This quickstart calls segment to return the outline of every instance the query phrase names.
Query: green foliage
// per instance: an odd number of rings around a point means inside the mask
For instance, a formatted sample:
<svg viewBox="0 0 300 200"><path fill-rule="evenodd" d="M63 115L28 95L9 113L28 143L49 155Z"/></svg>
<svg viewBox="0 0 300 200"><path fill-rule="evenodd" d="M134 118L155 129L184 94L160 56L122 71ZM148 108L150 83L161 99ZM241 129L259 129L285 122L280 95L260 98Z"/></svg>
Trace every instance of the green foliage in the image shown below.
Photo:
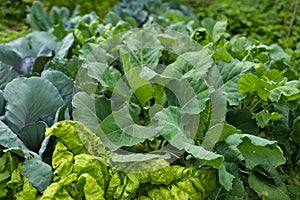
<svg viewBox="0 0 300 200"><path fill-rule="evenodd" d="M299 195L300 159L299 110L300 85L296 66L297 52L285 51L277 44L271 44L279 37L277 23L282 21L283 11L286 7L282 1L275 5L265 1L249 9L250 2L222 1L209 2L216 7L202 7L203 13L197 12L201 20L200 27L196 28L198 22L189 8L174 1L123 1L115 6L115 10L100 18L93 12L83 16L68 2L60 1L58 5L69 7L48 7L54 2L34 3L28 18L33 29L43 31L33 32L19 39L0 46L0 101L0 198L35 199L236 199L297 199ZM81 2L83 7L106 8L110 3L92 5L90 1ZM273 25L262 28L257 25L262 18ZM226 12L227 17L217 17L214 10ZM296 37L293 31L288 40L293 42ZM201 17L204 12L209 12L209 18ZM271 4L276 11L266 9Z"/></svg>

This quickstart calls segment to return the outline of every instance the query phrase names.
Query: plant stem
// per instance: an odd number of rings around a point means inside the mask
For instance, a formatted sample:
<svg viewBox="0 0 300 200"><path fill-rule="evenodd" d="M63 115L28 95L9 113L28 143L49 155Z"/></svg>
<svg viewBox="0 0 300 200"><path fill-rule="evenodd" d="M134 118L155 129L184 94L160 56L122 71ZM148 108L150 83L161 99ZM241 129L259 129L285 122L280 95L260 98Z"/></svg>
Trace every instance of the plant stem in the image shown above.
<svg viewBox="0 0 300 200"><path fill-rule="evenodd" d="M293 11L292 18L290 22L290 23L286 39L287 42L289 38L291 33L292 28L295 18L297 11L298 4L299 0L296 0Z"/></svg>

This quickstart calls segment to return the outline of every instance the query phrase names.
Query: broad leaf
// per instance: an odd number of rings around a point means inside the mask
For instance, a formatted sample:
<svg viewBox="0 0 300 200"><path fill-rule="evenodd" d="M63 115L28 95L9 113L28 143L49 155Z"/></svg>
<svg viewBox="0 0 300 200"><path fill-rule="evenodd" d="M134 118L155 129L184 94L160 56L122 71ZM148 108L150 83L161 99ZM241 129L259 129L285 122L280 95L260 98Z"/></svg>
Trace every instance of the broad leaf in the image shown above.
<svg viewBox="0 0 300 200"><path fill-rule="evenodd" d="M124 71L128 72L131 69L135 68L148 67L153 69L156 68L159 61L159 58L161 55L162 46L159 40L153 36L154 35L144 30L137 30L130 35L130 36L125 39L125 47L122 48L121 53L122 57L125 54L129 54L129 57L130 61L129 61L133 68L128 68L128 66L123 66L124 70Z"/></svg>
<svg viewBox="0 0 300 200"><path fill-rule="evenodd" d="M17 133L21 128L30 123L34 123L38 121L45 116L53 118L58 108L63 105L63 101L57 89L50 81L37 77L33 77L29 78L19 78L15 79L7 85L3 92L5 98L7 102L6 108L5 119L8 125L13 131Z"/></svg>
<svg viewBox="0 0 300 200"><path fill-rule="evenodd" d="M158 120L158 126L157 130L159 130L159 134L165 138L171 144L180 150L184 149L185 151L189 153L193 156L198 159L205 165L211 166L219 170L219 180L224 187L229 191L232 187L232 181L234 176L227 172L223 164L224 156L216 154L210 151L205 150L204 148L199 146L193 145L193 139L190 134L183 129L184 122L183 124L184 119L179 108L173 107L169 107L157 113L154 117L155 120Z"/></svg>
<svg viewBox="0 0 300 200"><path fill-rule="evenodd" d="M241 100L245 98L245 95L240 93L237 84L242 74L251 73L249 72L253 71L254 64L249 62L246 62L242 63L238 60L234 60L229 63L223 62L225 61L220 61L217 63L217 67L222 78L223 84L223 86L221 86L225 89L226 95L226 99L229 105L233 106L238 105L238 104ZM216 81L215 79L211 81Z"/></svg>
<svg viewBox="0 0 300 200"><path fill-rule="evenodd" d="M75 94L73 99L72 102L73 108L74 106L73 116L75 120L84 123L86 127L93 131L95 131L99 124L100 124L101 120L97 115L96 108L96 102L95 95L88 95L88 94L84 92L80 92L76 94Z"/></svg>
<svg viewBox="0 0 300 200"><path fill-rule="evenodd" d="M67 108L71 109L71 103L73 95L74 90L73 81L63 73L59 71L50 70L46 70L42 72L41 77L42 78L49 80L57 89L59 91L60 95L64 101L64 103L69 107Z"/></svg>
<svg viewBox="0 0 300 200"><path fill-rule="evenodd" d="M282 96L289 97L298 94L300 92L298 88L294 86L297 84L293 85L289 84L290 85L279 86L281 87L276 87L276 88L271 90L268 98L273 102L278 102L281 97Z"/></svg>
<svg viewBox="0 0 300 200"><path fill-rule="evenodd" d="M251 169L252 169L256 166L266 161L267 161L269 165L276 168L280 165L284 164L286 161L283 155L283 153L279 146L276 143L278 142L264 139L256 136L245 134L233 134L229 136L228 136L225 141L230 145L236 146L243 156L246 162L246 166Z"/></svg>
<svg viewBox="0 0 300 200"><path fill-rule="evenodd" d="M30 183L38 189L38 191L42 193L51 183L52 181L52 168L47 164L41 161L43 160L37 158L33 158L31 159L26 159L23 165L23 169L24 175L28 178Z"/></svg>

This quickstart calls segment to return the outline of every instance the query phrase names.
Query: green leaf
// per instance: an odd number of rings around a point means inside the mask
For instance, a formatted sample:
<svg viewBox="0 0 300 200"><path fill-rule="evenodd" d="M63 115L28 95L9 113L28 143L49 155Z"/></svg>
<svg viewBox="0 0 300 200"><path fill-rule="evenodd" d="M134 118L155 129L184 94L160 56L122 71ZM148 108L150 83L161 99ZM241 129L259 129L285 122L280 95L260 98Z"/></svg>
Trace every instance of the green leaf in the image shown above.
<svg viewBox="0 0 300 200"><path fill-rule="evenodd" d="M85 61L85 63L89 64L90 63L99 63L106 64L106 57L105 52L101 47L101 46L97 44L87 43L80 49L79 54L80 52L79 58Z"/></svg>
<svg viewBox="0 0 300 200"><path fill-rule="evenodd" d="M154 35L144 30L136 30L128 37L124 40L125 45L121 50L121 58L124 55L128 54L129 58L129 60L126 64L129 66L126 66L124 62L123 63L123 67L125 72L127 72L135 68L149 67L150 68L154 69L156 68L159 61L159 57L161 56L161 51L163 47L158 39L153 36Z"/></svg>
<svg viewBox="0 0 300 200"><path fill-rule="evenodd" d="M105 200L104 196L104 192L102 188L97 184L97 182L94 177L93 177L89 174L86 173L79 176L77 184L79 189L81 189L83 192L85 199Z"/></svg>
<svg viewBox="0 0 300 200"><path fill-rule="evenodd" d="M250 187L257 193L258 197L263 197L263 194L266 199L280 199L289 200L288 191L285 185L283 184L279 185L281 186L276 186L273 184L269 182L264 178L258 176L253 173L250 173L250 175L248 179Z"/></svg>
<svg viewBox="0 0 300 200"><path fill-rule="evenodd" d="M251 73L254 69L254 64L250 62L243 62L243 63L237 60L233 60L229 63L227 63L223 61L218 61L217 63L217 67L219 70L220 75L222 78L223 84L222 82L222 87L225 91L226 99L229 105L234 106L239 104L239 102L245 98L245 95L240 93L239 90L238 85L237 85L240 78L243 74ZM212 81L216 81L214 78Z"/></svg>
<svg viewBox="0 0 300 200"><path fill-rule="evenodd" d="M256 114L256 118L257 124L259 127L264 128L269 122L272 118L272 114L270 114L267 110L264 110L260 111L260 112Z"/></svg>
<svg viewBox="0 0 300 200"><path fill-rule="evenodd" d="M71 108L71 103L73 95L74 90L73 81L63 73L59 71L51 70L44 70L41 75L41 78L47 79L48 80L56 87L65 103L68 107L70 110Z"/></svg>
<svg viewBox="0 0 300 200"><path fill-rule="evenodd" d="M73 114L73 118L77 121L84 123L86 127L93 131L95 131L98 125L100 124L101 120L97 115L96 100L96 96L94 95L88 95L88 94L84 92L80 92L76 94L75 94L73 99L72 104L74 108ZM100 104L100 108L103 108ZM105 105L103 106L108 106L106 105Z"/></svg>
<svg viewBox="0 0 300 200"><path fill-rule="evenodd" d="M223 19L219 21L216 21L211 18L205 18L201 23L204 28L206 28L210 36L211 40L211 41L216 42L224 35L226 29L227 23L227 19Z"/></svg>
<svg viewBox="0 0 300 200"><path fill-rule="evenodd" d="M33 77L29 78L19 78L15 79L7 85L3 92L5 98L7 102L6 108L5 119L8 125L14 132L18 132L21 128L30 123L34 123L40 120L38 119L45 116L49 117L54 118L55 114L59 107L63 105L63 101L58 91L54 85L50 81L37 77Z"/></svg>
<svg viewBox="0 0 300 200"><path fill-rule="evenodd" d="M277 87L271 90L268 98L273 102L278 102L283 94L285 97L289 97L297 94L300 92L298 88L292 85L285 85L283 86Z"/></svg>
<svg viewBox="0 0 300 200"><path fill-rule="evenodd" d="M42 143L45 137L45 132L47 125L43 122L39 122L35 123L32 123L27 125L20 129L20 130L17 134L18 136L24 143L29 149L37 153L38 153Z"/></svg>
<svg viewBox="0 0 300 200"><path fill-rule="evenodd" d="M257 94L262 100L267 101L270 94L270 91L276 86L271 85L270 83L263 80L253 74L243 74L238 82L238 86L240 93L244 93L249 92L251 93L256 92Z"/></svg>
<svg viewBox="0 0 300 200"><path fill-rule="evenodd" d="M0 78L1 76L0 83L0 90L3 90L6 85L15 78L17 77L17 73L12 69L12 67L0 61Z"/></svg>
<svg viewBox="0 0 300 200"><path fill-rule="evenodd" d="M84 153L88 153L87 149L85 147L84 143L82 142L80 134L87 134L91 135L90 130L85 127L79 122L72 121L68 120L64 121L61 121L55 124L51 127L47 129L46 130L46 136L51 136L51 135L55 136L72 152L77 155L77 154ZM93 132L92 135L94 135Z"/></svg>
<svg viewBox="0 0 300 200"><path fill-rule="evenodd" d="M232 134L225 139L226 143L230 145L236 146L243 156L246 162L246 166L252 170L255 166L259 165L264 162L267 161L269 165L276 168L280 165L284 164L286 161L282 151L279 146L278 146L276 141L272 141L255 136L247 134Z"/></svg>
<svg viewBox="0 0 300 200"><path fill-rule="evenodd" d="M22 168L23 168L24 175L28 178L30 183L35 187L36 187L39 192L43 192L51 183L52 179L52 169L49 165L45 163L41 160L37 158L33 158L31 159L26 159L24 163Z"/></svg>
<svg viewBox="0 0 300 200"><path fill-rule="evenodd" d="M206 150L202 147L193 145L193 140L187 131L182 130L182 117L181 112L179 108L171 106L157 113L154 117L155 120L158 120L158 126L157 130L159 130L159 134L164 137L167 141L181 151L183 149L199 160L205 165L211 166L219 170L219 180L226 190L230 190L232 186L232 181L234 176L227 172L223 164L224 156L216 154L210 151Z"/></svg>
<svg viewBox="0 0 300 200"><path fill-rule="evenodd" d="M64 37L59 46L56 50L56 54L55 57L58 58L62 58L66 57L67 54L68 56L68 51L71 47L72 46L74 41L74 37L72 33L70 33L65 37Z"/></svg>
<svg viewBox="0 0 300 200"><path fill-rule="evenodd" d="M23 142L18 138L16 134L11 131L8 126L1 121L0 122L0 145L6 148L14 148L25 147L26 150L26 148Z"/></svg>
<svg viewBox="0 0 300 200"><path fill-rule="evenodd" d="M36 199L37 191L37 189L30 183L28 178L24 177L22 189L23 190L15 195L16 199L29 200Z"/></svg>
<svg viewBox="0 0 300 200"><path fill-rule="evenodd" d="M154 130L156 129L152 125L144 126L139 125L135 123L131 116L127 107L126 107L114 112L102 121L99 127L97 128L96 133L101 139L105 145L111 150L116 150L123 146L131 146L137 144L146 140L147 139L151 139L157 134Z"/></svg>

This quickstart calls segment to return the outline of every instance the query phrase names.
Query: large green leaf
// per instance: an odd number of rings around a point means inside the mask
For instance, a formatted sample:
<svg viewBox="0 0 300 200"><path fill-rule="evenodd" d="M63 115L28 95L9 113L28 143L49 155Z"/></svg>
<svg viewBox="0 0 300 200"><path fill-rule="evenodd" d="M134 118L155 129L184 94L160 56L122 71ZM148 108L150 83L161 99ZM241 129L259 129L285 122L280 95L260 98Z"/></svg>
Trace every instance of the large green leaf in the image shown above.
<svg viewBox="0 0 300 200"><path fill-rule="evenodd" d="M97 115L96 110L96 102L95 95L88 95L88 94L84 92L80 92L76 94L75 93L72 103L74 107L73 116L75 120L84 123L86 127L93 131L95 131L98 125L100 124L101 120Z"/></svg>
<svg viewBox="0 0 300 200"><path fill-rule="evenodd" d="M60 94L60 95L70 110L71 108L71 103L73 95L74 90L73 81L63 73L59 71L51 70L44 70L41 75L41 79L42 78L49 80L58 90Z"/></svg>
<svg viewBox="0 0 300 200"><path fill-rule="evenodd" d="M0 83L0 90L3 90L7 83L8 83L13 80L13 79L17 77L17 73L14 71L13 71L12 67L0 61L0 78L1 76Z"/></svg>
<svg viewBox="0 0 300 200"><path fill-rule="evenodd" d="M54 116L59 107L63 105L63 100L60 95L57 89L50 81L37 77L32 77L30 78L19 78L15 79L7 85L3 92L5 98L7 102L6 108L5 119L8 125L13 131L17 133L21 128L30 123L34 123L38 121L42 117L50 117L54 119Z"/></svg>
<svg viewBox="0 0 300 200"><path fill-rule="evenodd" d="M158 39L153 36L154 35L150 33L145 30L136 30L128 37L124 40L125 46L121 49L121 53L122 57L125 54L129 54L129 57L130 61L129 61L133 68L149 67L150 68L156 68L159 61L159 57L161 56L161 51L163 47ZM124 66L124 62L123 65L124 71L128 72L128 71L132 69L132 68L127 68L130 66Z"/></svg>
<svg viewBox="0 0 300 200"><path fill-rule="evenodd" d="M276 141L272 141L255 136L247 134L233 134L229 136L228 136L225 141L230 145L236 146L243 156L246 162L246 166L252 170L255 166L259 165L264 162L267 161L270 166L275 168L285 163L286 161L282 151L279 146L278 146Z"/></svg>

